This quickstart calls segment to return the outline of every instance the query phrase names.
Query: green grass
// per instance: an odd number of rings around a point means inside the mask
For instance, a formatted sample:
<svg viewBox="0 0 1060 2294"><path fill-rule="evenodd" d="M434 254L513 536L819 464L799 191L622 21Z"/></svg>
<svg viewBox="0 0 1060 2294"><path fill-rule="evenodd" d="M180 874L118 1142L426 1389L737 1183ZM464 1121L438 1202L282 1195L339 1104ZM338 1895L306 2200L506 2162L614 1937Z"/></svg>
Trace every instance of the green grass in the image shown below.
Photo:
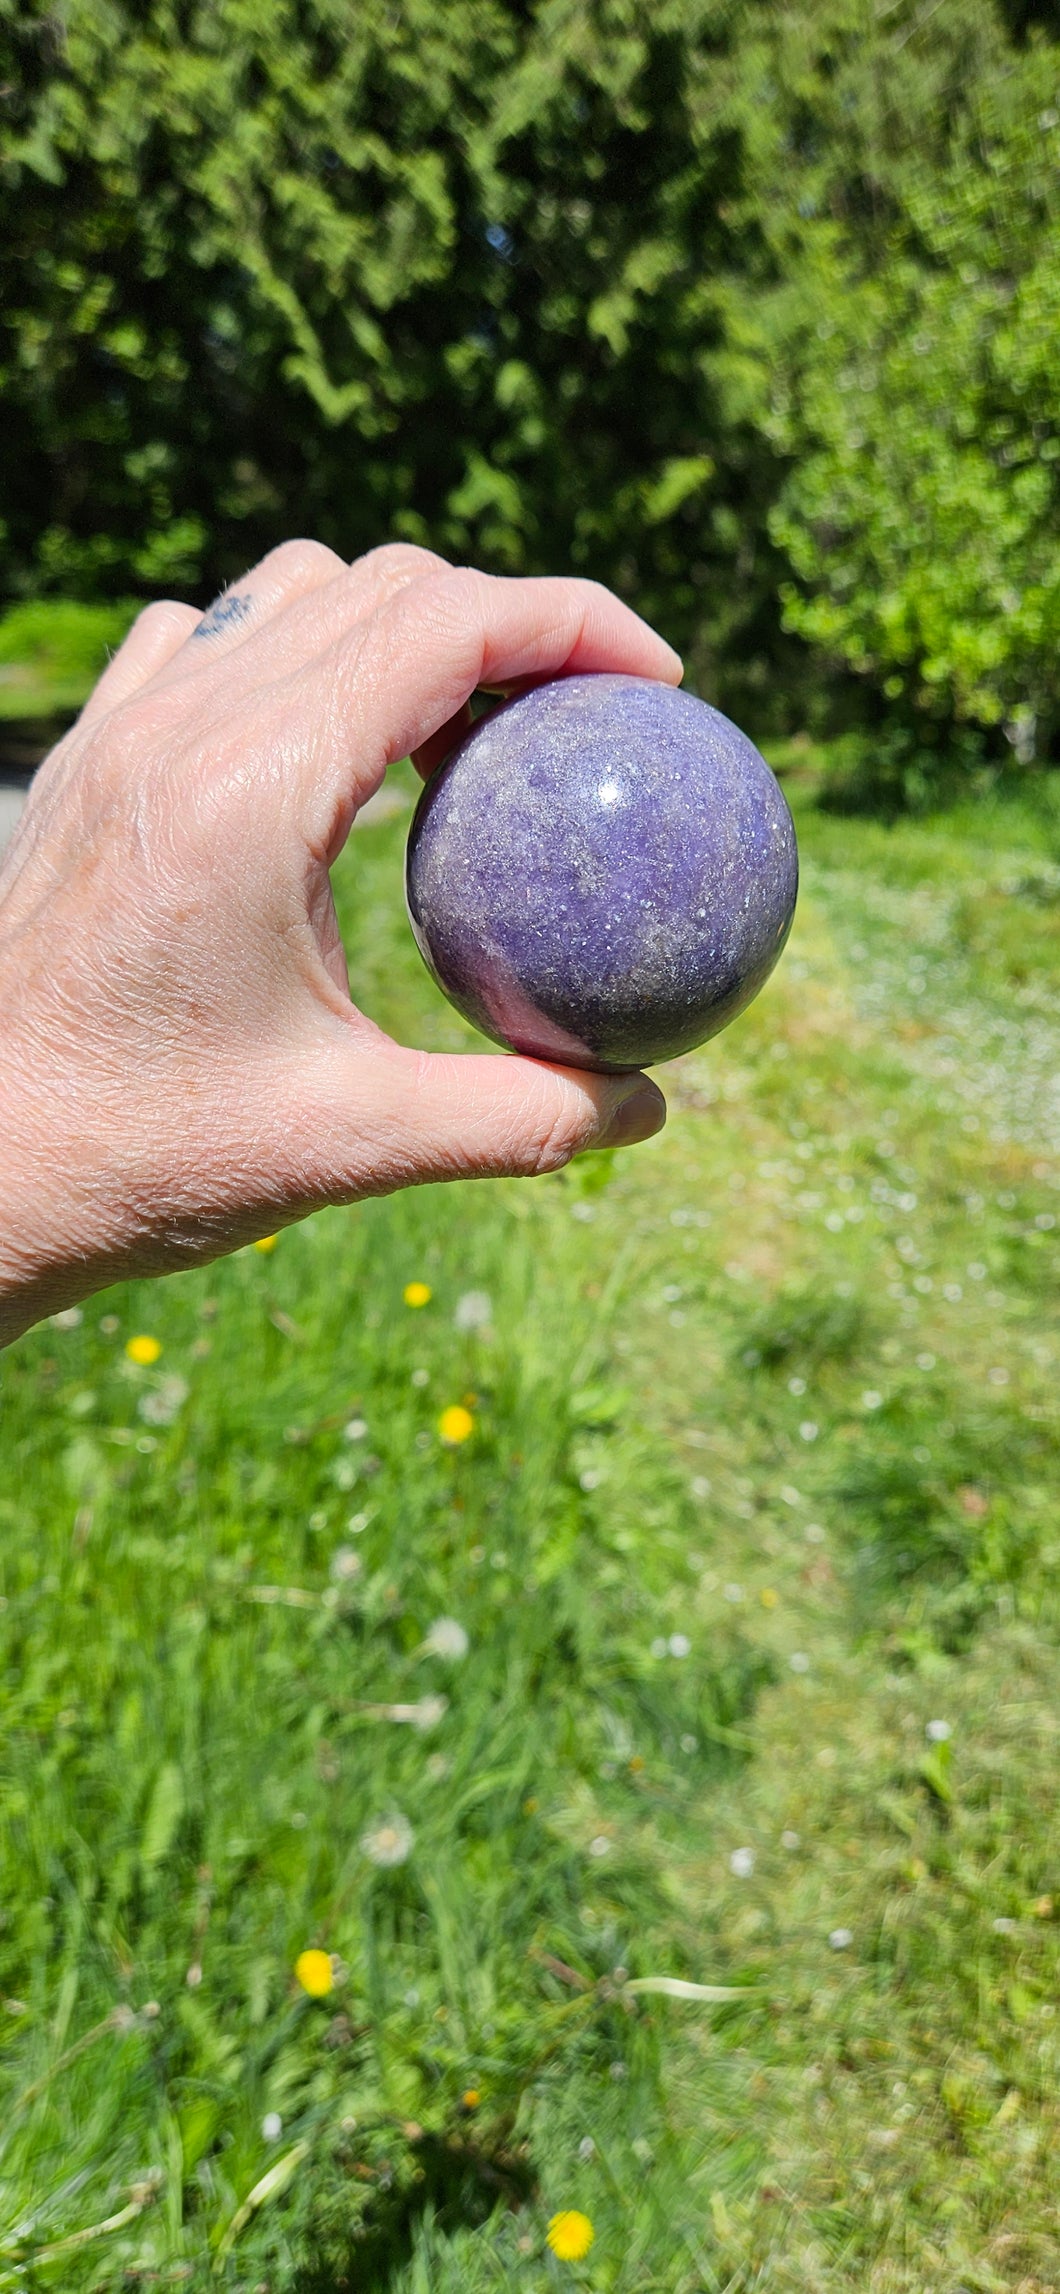
<svg viewBox="0 0 1060 2294"><path fill-rule="evenodd" d="M1058 979L1052 816L1008 803L887 829L818 815L794 775L806 885L788 958L756 1006L724 1039L670 1069L671 1126L651 1147L544 1182L429 1191L326 1216L203 1274L111 1292L3 1357L0 1410L4 1690L0 2288L238 2287L278 2294L476 2294L582 2285L620 2294L1044 2293L1058 2282L1055 1760L1060 1539L1057 1527ZM401 821L356 836L339 882L355 980L372 1014L421 1043L470 1041L417 965L399 903ZM544 2247L548 2216L569 2205L590 2214L597 2238L584 2264L558 2264ZM404 1863L378 1867L361 1842L397 1812L415 1835ZM332 1997L307 1999L292 1971L306 1945L337 1955ZM660 1975L738 1991L717 2003L630 1989ZM438 1618L464 1626L463 1659L424 1648ZM463 1401L476 1430L447 1451L437 1418ZM136 1332L162 1342L157 1366L138 1370L123 1349ZM432 1287L420 1311L402 1301L410 1279Z"/></svg>
<svg viewBox="0 0 1060 2294"><path fill-rule="evenodd" d="M135 601L106 605L91 605L63 599L39 599L16 605L0 616L0 721L16 719L55 720L80 709L111 655L122 641L139 607Z"/></svg>

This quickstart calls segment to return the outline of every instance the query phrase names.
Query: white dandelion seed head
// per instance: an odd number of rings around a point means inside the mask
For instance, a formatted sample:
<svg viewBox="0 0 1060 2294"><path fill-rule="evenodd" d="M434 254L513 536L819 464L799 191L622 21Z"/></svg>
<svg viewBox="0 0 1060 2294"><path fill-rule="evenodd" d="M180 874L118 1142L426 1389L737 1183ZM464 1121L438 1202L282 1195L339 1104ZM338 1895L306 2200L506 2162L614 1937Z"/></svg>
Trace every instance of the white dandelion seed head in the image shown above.
<svg viewBox="0 0 1060 2294"><path fill-rule="evenodd" d="M652 1640L649 1651L654 1659L663 1659L668 1653L668 1643L664 1637L659 1636Z"/></svg>
<svg viewBox="0 0 1060 2294"><path fill-rule="evenodd" d="M598 1859L607 1856L611 1849L611 1841L607 1836L602 1834L594 1837L589 1844L589 1854L593 1857Z"/></svg>
<svg viewBox="0 0 1060 2294"><path fill-rule="evenodd" d="M756 1861L754 1849L742 1846L731 1853L729 1859L729 1868L734 1876L741 1879L746 1879L753 1876Z"/></svg>
<svg viewBox="0 0 1060 2294"><path fill-rule="evenodd" d="M411 1826L402 1813L396 1811L366 1830L361 1836L360 1845L363 1853L369 1861L381 1868L395 1867L405 1862L411 1851L415 1836Z"/></svg>
<svg viewBox="0 0 1060 2294"><path fill-rule="evenodd" d="M883 1395L875 1390L867 1390L862 1393L861 1398L862 1407L867 1411L874 1412L883 1406Z"/></svg>
<svg viewBox="0 0 1060 2294"><path fill-rule="evenodd" d="M1017 1925L1015 1918L1001 1916L994 1919L992 1923L993 1931L999 1934L1009 1934L1015 1932Z"/></svg>
<svg viewBox="0 0 1060 2294"><path fill-rule="evenodd" d="M409 1709L413 1725L420 1730L426 1732L439 1725L448 1710L449 1700L443 1695L432 1695L421 1699Z"/></svg>
<svg viewBox="0 0 1060 2294"><path fill-rule="evenodd" d="M482 1290L470 1290L458 1299L453 1318L454 1326L458 1331L467 1333L488 1328L493 1320L492 1302L489 1294Z"/></svg>
<svg viewBox="0 0 1060 2294"><path fill-rule="evenodd" d="M458 1661L466 1657L469 1647L469 1636L463 1625L453 1618L443 1616L433 1622L424 1638L423 1651L451 1661Z"/></svg>
<svg viewBox="0 0 1060 2294"><path fill-rule="evenodd" d="M789 1656L789 1668L795 1673L801 1675L808 1673L810 1666L810 1660L807 1654L797 1650Z"/></svg>
<svg viewBox="0 0 1060 2294"><path fill-rule="evenodd" d="M354 1417L346 1425L344 1429L344 1438L351 1443L359 1442L367 1436L368 1428L367 1422L363 1418Z"/></svg>
<svg viewBox="0 0 1060 2294"><path fill-rule="evenodd" d="M940 1743L948 1741L952 1735L952 1726L946 1719L932 1719L927 1722L925 1732L927 1739L932 1743Z"/></svg>
<svg viewBox="0 0 1060 2294"><path fill-rule="evenodd" d="M796 1852L801 1844L801 1837L797 1831L790 1829L785 1829L780 1836L780 1844L788 1852Z"/></svg>
<svg viewBox="0 0 1060 2294"><path fill-rule="evenodd" d="M361 1574L363 1566L361 1557L353 1548L344 1545L337 1548L331 1559L329 1576L338 1583L351 1581Z"/></svg>
<svg viewBox="0 0 1060 2294"><path fill-rule="evenodd" d="M279 2113L270 2110L263 2118L261 2125L262 2138L269 2143L279 2142L283 2132L283 2120Z"/></svg>
<svg viewBox="0 0 1060 2294"><path fill-rule="evenodd" d="M834 1951L846 1950L853 1943L853 1931L845 1927L838 1927L829 1932L828 1943Z"/></svg>
<svg viewBox="0 0 1060 2294"><path fill-rule="evenodd" d="M164 1376L157 1388L143 1395L138 1404L138 1414L148 1424L163 1426L173 1423L187 1399L190 1391L187 1381L177 1374Z"/></svg>
<svg viewBox="0 0 1060 2294"><path fill-rule="evenodd" d="M580 2140L578 2147L578 2157L585 2162L591 2161L596 2156L596 2146L592 2137L587 2135Z"/></svg>

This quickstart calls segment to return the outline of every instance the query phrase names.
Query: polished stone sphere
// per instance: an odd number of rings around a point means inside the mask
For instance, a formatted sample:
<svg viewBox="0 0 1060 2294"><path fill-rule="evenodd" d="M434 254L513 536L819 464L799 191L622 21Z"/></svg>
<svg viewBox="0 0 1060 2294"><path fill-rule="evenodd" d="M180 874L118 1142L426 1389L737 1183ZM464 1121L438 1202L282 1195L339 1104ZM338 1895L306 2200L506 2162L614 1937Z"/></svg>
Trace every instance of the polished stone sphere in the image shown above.
<svg viewBox="0 0 1060 2294"><path fill-rule="evenodd" d="M517 1052L602 1072L632 1069L678 1056L719 1031L752 1000L777 962L791 925L797 890L797 852L792 819L776 779L749 739L713 707L672 686L618 674L579 674L535 688L479 721L424 789L409 833L406 882L410 922L427 966L447 997L478 1029Z"/></svg>

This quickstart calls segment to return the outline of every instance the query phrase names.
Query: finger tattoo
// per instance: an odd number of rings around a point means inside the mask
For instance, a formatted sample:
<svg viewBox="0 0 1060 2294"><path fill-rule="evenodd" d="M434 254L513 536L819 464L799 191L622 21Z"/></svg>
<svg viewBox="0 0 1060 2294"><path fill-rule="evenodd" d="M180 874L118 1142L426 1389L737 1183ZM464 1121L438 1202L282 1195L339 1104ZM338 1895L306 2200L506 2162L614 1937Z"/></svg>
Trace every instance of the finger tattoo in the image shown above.
<svg viewBox="0 0 1060 2294"><path fill-rule="evenodd" d="M252 600L250 593L223 592L206 610L197 626L191 633L192 638L210 637L225 631L232 631L245 621L251 610Z"/></svg>

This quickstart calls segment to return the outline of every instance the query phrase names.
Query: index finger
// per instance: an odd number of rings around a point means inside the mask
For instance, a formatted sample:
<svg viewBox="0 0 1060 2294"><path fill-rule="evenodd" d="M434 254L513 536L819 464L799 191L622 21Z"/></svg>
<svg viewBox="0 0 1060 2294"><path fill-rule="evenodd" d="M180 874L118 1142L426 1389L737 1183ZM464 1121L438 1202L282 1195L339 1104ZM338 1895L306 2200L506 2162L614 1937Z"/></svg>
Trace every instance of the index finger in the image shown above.
<svg viewBox="0 0 1060 2294"><path fill-rule="evenodd" d="M329 739L339 730L346 759L359 754L369 783L349 792L356 804L372 791L388 764L424 746L461 713L477 686L503 686L581 671L615 671L677 685L683 672L680 657L645 621L600 584L569 577L495 578L467 568L443 568L411 581L313 667L311 682L319 709L320 677L330 672L332 706L326 711Z"/></svg>

